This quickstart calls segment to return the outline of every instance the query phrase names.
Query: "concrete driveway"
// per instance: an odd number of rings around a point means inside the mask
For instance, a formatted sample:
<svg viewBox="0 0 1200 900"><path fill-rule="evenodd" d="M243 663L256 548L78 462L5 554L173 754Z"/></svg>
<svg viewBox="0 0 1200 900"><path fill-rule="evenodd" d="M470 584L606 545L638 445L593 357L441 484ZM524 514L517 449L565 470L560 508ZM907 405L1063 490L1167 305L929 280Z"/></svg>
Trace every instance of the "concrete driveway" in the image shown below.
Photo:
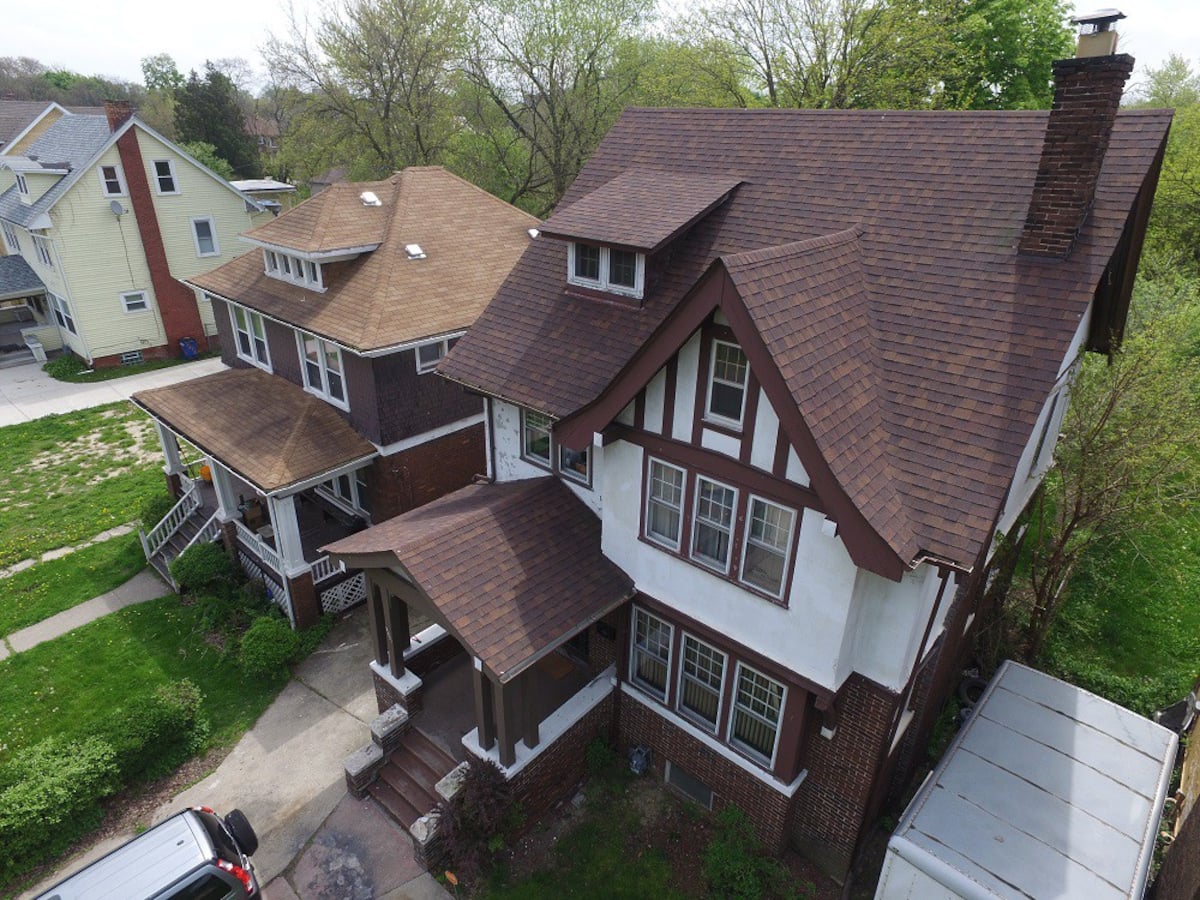
<svg viewBox="0 0 1200 900"><path fill-rule="evenodd" d="M40 362L0 369L0 426L12 425L53 414L69 412L122 400L140 390L172 384L220 371L226 368L219 358L209 358L167 368L91 384L77 384L58 381L42 371Z"/></svg>

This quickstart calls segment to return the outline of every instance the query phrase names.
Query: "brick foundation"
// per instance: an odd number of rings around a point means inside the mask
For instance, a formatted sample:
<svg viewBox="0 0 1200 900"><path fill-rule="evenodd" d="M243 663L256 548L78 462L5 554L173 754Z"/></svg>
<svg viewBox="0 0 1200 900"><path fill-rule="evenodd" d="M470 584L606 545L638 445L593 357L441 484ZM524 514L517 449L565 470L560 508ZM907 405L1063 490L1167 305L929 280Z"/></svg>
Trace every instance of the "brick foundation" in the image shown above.
<svg viewBox="0 0 1200 900"><path fill-rule="evenodd" d="M619 699L617 747L623 756L627 756L630 748L639 745L649 746L652 751L651 764L656 777L661 781L665 779L665 764L668 760L705 784L714 792L714 810L731 803L741 808L749 817L765 847L772 853L778 853L784 848L787 838L787 825L793 801L710 748L639 701L622 694Z"/></svg>
<svg viewBox="0 0 1200 900"><path fill-rule="evenodd" d="M133 347L129 351L140 350L144 361L169 359L178 354L170 352L169 345L160 345L152 347ZM92 358L91 364L92 368L112 368L121 366L121 354L113 354ZM201 350L204 344L201 342Z"/></svg>
<svg viewBox="0 0 1200 900"><path fill-rule="evenodd" d="M395 685L372 670L372 676L377 704L377 712L382 713L393 706L404 706L405 698Z"/></svg>
<svg viewBox="0 0 1200 900"><path fill-rule="evenodd" d="M293 578L288 579L287 585L296 629L301 630L311 627L319 621L321 614L320 600L312 578L311 572L305 572Z"/></svg>
<svg viewBox="0 0 1200 900"><path fill-rule="evenodd" d="M482 423L386 457L376 459L369 471L373 521L380 522L413 509L469 484L475 476L486 469L484 427Z"/></svg>

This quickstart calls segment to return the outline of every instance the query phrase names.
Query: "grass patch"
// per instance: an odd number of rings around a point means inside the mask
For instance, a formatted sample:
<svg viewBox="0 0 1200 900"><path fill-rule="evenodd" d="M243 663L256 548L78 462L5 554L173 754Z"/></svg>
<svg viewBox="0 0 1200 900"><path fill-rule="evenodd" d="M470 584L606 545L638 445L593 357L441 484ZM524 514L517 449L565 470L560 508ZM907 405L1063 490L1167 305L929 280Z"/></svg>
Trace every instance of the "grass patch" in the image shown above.
<svg viewBox="0 0 1200 900"><path fill-rule="evenodd" d="M150 360L135 364L91 369L83 359L71 353L64 353L60 356L43 364L43 370L56 380L72 383L88 383L106 381L171 367L193 361L177 358ZM219 354L210 351L196 355L196 359L210 358Z"/></svg>
<svg viewBox="0 0 1200 900"><path fill-rule="evenodd" d="M1141 530L1118 544L1095 547L1070 583L1070 595L1051 630L1043 658L1047 671L1146 715L1185 696L1196 679L1200 658L1200 545L1200 510L1190 509L1171 521Z"/></svg>
<svg viewBox="0 0 1200 900"><path fill-rule="evenodd" d="M147 565L137 534L133 533L98 543L81 549L61 558L39 563L0 581L0 636L8 635L118 587Z"/></svg>
<svg viewBox="0 0 1200 900"><path fill-rule="evenodd" d="M286 683L286 678L252 677L244 674L233 654L223 654L206 642L196 609L181 605L178 597L172 595L111 614L65 635L0 662L0 765L16 751L53 735L68 740L85 738L134 699L164 684L189 678L204 695L203 712L211 723L210 745L227 744L249 728Z"/></svg>
<svg viewBox="0 0 1200 900"><path fill-rule="evenodd" d="M0 568L49 550L82 542L107 529L134 520L147 498L162 491L161 453L150 418L131 404L125 402L48 417L2 429L4 452L0 465Z"/></svg>

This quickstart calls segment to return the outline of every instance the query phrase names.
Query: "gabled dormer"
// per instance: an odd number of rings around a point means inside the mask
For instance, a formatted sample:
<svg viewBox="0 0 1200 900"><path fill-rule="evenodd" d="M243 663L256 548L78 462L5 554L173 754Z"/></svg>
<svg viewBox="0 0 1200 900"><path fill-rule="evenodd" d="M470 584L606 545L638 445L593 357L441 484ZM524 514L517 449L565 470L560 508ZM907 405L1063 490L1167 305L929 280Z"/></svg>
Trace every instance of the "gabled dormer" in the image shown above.
<svg viewBox="0 0 1200 900"><path fill-rule="evenodd" d="M3 166L13 172L17 194L21 203L27 207L34 204L65 176L70 173L71 168L68 163L44 161L33 157L5 157L2 162ZM39 227L47 227L43 224Z"/></svg>
<svg viewBox="0 0 1200 900"><path fill-rule="evenodd" d="M741 181L734 178L702 178L684 174L632 168L571 204L555 212L539 230L544 237L568 242L566 281L567 289L641 301L646 291L647 272L675 240L726 200Z"/></svg>

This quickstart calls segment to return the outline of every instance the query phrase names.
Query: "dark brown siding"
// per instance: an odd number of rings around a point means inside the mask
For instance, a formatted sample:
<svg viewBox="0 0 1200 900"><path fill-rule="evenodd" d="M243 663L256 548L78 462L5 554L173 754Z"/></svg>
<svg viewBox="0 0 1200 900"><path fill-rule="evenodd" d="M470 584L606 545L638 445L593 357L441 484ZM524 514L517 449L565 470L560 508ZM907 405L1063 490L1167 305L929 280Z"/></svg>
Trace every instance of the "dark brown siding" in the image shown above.
<svg viewBox="0 0 1200 900"><path fill-rule="evenodd" d="M369 470L369 486L371 497L373 522L380 522L422 505L464 486L485 469L485 446L484 427L482 423L398 453L376 459Z"/></svg>
<svg viewBox="0 0 1200 900"><path fill-rule="evenodd" d="M342 356L350 410L348 417L355 428L369 440L377 444L389 443L382 436L380 428L380 419L384 413L380 410L377 395L374 369L383 360L373 360L343 351Z"/></svg>
<svg viewBox="0 0 1200 900"><path fill-rule="evenodd" d="M482 398L469 394L460 386L432 373L420 375L416 373L415 350L407 350L374 360L374 378L381 437L378 443L387 444L484 412Z"/></svg>

